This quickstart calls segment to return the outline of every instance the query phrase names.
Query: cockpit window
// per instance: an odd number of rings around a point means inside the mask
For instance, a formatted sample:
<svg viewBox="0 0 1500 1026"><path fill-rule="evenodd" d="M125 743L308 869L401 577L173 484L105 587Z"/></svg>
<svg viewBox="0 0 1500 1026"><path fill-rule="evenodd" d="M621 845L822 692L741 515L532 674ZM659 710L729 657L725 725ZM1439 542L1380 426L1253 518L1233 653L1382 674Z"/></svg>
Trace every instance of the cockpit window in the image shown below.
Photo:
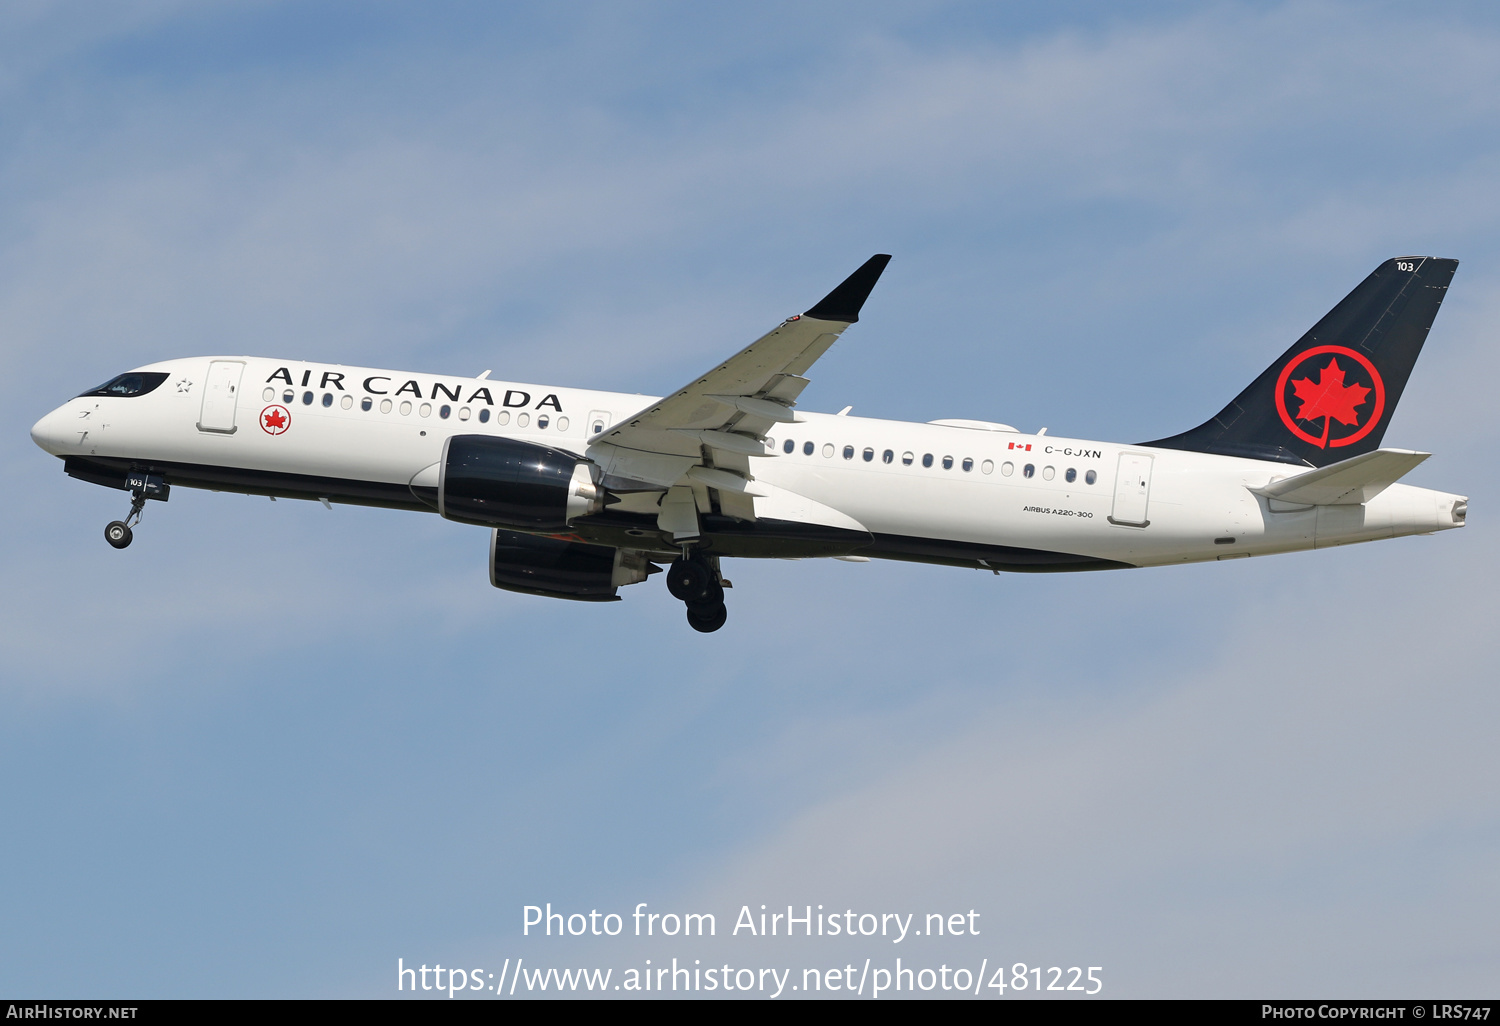
<svg viewBox="0 0 1500 1026"><path fill-rule="evenodd" d="M78 397L97 396L109 396L126 397L142 395L152 391L161 385L169 375L162 372L130 372L116 377L96 388L83 393Z"/></svg>

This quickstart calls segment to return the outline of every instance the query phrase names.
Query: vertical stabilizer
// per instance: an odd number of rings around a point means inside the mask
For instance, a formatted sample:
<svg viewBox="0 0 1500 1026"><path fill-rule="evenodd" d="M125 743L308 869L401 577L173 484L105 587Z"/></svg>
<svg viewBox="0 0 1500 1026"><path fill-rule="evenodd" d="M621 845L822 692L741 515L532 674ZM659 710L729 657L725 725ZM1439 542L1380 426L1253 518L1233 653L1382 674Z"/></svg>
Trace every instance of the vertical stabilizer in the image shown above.
<svg viewBox="0 0 1500 1026"><path fill-rule="evenodd" d="M1214 418L1195 429L1145 445L1310 465L1320 467L1378 449L1457 266L1457 260L1415 256L1386 260Z"/></svg>

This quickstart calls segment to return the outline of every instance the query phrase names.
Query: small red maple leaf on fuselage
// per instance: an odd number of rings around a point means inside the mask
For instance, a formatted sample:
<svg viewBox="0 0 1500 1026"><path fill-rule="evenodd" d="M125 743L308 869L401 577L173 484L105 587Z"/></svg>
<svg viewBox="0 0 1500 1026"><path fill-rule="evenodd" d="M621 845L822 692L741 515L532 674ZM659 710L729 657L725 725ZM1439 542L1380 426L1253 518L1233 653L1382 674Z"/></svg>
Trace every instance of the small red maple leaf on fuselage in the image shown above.
<svg viewBox="0 0 1500 1026"><path fill-rule="evenodd" d="M277 429L281 429L286 424L286 419L279 410L273 410L265 415L265 425L270 428Z"/></svg>
<svg viewBox="0 0 1500 1026"><path fill-rule="evenodd" d="M1307 421L1323 418L1325 422L1320 448L1327 445L1332 419L1348 426L1357 426L1359 418L1356 407L1364 403L1371 389L1358 384L1344 385L1345 371L1337 365L1336 358L1331 358L1329 364L1321 370L1319 379L1315 384L1309 377L1291 381L1297 397L1303 402L1296 419Z"/></svg>

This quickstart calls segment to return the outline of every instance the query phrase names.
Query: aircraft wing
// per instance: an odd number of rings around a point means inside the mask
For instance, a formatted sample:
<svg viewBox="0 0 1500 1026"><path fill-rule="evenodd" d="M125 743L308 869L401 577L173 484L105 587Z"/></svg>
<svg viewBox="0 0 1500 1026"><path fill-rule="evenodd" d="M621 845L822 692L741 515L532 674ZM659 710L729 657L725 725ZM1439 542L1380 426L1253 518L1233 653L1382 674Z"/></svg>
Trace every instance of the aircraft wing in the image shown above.
<svg viewBox="0 0 1500 1026"><path fill-rule="evenodd" d="M663 474L644 471L646 467L678 468L673 480L689 465L716 466L748 475L748 457L768 455L763 440L775 424L795 422L791 408L808 381L803 375L849 325L858 321L858 314L891 257L883 254L872 257L809 311L789 319L723 363L645 409L616 423L597 440L625 450L669 459L626 458L619 464L624 476L661 481Z"/></svg>

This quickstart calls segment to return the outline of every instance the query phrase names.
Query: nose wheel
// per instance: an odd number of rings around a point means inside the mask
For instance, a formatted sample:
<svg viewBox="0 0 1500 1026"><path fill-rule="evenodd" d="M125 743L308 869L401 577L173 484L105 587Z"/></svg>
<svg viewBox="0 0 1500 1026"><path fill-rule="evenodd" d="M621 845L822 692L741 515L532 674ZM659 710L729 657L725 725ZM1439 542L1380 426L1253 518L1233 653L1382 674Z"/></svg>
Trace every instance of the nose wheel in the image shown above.
<svg viewBox="0 0 1500 1026"><path fill-rule="evenodd" d="M671 564L667 576L667 588L672 595L685 603L689 625L695 630L704 633L711 633L721 628L727 620L727 608L724 602L724 589L717 569L706 557L685 555Z"/></svg>
<svg viewBox="0 0 1500 1026"><path fill-rule="evenodd" d="M133 538L132 528L125 521L114 521L105 526L105 539L113 548L122 549L130 545Z"/></svg>

